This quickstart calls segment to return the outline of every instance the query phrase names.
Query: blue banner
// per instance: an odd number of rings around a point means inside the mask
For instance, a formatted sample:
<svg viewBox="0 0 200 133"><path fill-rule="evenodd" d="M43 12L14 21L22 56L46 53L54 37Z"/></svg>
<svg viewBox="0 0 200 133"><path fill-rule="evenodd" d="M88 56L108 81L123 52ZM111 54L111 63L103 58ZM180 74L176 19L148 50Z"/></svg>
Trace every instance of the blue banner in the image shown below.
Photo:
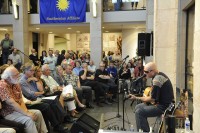
<svg viewBox="0 0 200 133"><path fill-rule="evenodd" d="M86 0L40 0L40 23L70 23L85 22L86 20Z"/></svg>

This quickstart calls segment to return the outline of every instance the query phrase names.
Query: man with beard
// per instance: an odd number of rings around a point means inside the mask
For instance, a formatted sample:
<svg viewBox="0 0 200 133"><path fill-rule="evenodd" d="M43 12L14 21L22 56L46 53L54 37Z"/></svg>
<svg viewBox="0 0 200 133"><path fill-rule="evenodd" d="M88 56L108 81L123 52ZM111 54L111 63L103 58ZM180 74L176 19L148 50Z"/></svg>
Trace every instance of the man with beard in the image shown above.
<svg viewBox="0 0 200 133"><path fill-rule="evenodd" d="M18 83L19 73L17 69L15 67L11 66L7 68L6 68L2 75L1 76L2 80L0 82L0 98L2 102L2 106L1 113L4 118L8 120L15 121L21 123L25 125L25 132L28 133L47 133L47 129L42 115L40 111L38 110L28 110L26 107L22 98L22 94L20 86ZM37 123L37 127L36 129L36 124L34 123Z"/></svg>

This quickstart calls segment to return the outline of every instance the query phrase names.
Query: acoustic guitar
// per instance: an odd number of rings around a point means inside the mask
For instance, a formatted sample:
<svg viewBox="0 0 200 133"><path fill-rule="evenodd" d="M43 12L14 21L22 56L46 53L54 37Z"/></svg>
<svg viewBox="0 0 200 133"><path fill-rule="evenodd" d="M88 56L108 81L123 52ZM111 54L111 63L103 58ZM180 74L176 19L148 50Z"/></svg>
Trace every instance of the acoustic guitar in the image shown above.
<svg viewBox="0 0 200 133"><path fill-rule="evenodd" d="M166 110L165 109L163 116L162 114L162 118L158 131L158 133L164 133L165 132L164 123L165 118L168 112L172 112L174 107L175 107L175 104L173 103L171 103Z"/></svg>
<svg viewBox="0 0 200 133"><path fill-rule="evenodd" d="M186 92L181 91L180 100L176 105L174 109L172 110L170 111L172 111L171 115L174 115L176 118L176 126L178 126L178 128L184 128L184 122L186 117L188 117L188 94L187 90ZM163 133L165 132L164 125L163 121L165 116L166 116L167 111L169 111L167 108L166 112L164 112L161 123L160 122L160 126L158 132L159 133Z"/></svg>

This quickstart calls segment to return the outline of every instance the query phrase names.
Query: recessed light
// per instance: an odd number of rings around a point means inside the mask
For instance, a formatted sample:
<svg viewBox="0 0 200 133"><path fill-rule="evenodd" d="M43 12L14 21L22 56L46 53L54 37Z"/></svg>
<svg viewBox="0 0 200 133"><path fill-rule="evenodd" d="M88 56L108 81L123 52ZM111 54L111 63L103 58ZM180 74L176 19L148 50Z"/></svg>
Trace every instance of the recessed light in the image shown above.
<svg viewBox="0 0 200 133"><path fill-rule="evenodd" d="M106 27L101 27L104 29Z"/></svg>
<svg viewBox="0 0 200 133"><path fill-rule="evenodd" d="M54 32L49 32L49 34L52 34Z"/></svg>
<svg viewBox="0 0 200 133"><path fill-rule="evenodd" d="M80 33L80 31L75 31L78 33Z"/></svg>
<svg viewBox="0 0 200 133"><path fill-rule="evenodd" d="M72 29L70 27L66 29Z"/></svg>
<svg viewBox="0 0 200 133"><path fill-rule="evenodd" d="M7 29L5 28L0 28L1 31L7 31Z"/></svg>
<svg viewBox="0 0 200 133"><path fill-rule="evenodd" d="M106 31L104 32L108 32L110 31Z"/></svg>
<svg viewBox="0 0 200 133"><path fill-rule="evenodd" d="M39 30L41 28L36 28L36 30Z"/></svg>

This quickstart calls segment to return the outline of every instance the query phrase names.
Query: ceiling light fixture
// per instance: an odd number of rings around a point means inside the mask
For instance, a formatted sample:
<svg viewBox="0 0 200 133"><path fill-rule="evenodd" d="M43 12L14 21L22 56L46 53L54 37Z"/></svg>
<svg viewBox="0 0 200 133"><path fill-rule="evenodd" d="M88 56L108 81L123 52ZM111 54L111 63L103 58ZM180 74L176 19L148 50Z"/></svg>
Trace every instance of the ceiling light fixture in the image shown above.
<svg viewBox="0 0 200 133"><path fill-rule="evenodd" d="M96 0L92 0L92 13L94 18L98 17L97 16L97 9Z"/></svg>
<svg viewBox="0 0 200 133"><path fill-rule="evenodd" d="M71 29L73 28L68 27L70 28L66 28L70 30Z"/></svg>
<svg viewBox="0 0 200 133"><path fill-rule="evenodd" d="M36 28L36 30L39 30L41 28Z"/></svg>
<svg viewBox="0 0 200 133"><path fill-rule="evenodd" d="M0 31L7 31L7 29L5 28L0 28Z"/></svg>
<svg viewBox="0 0 200 133"><path fill-rule="evenodd" d="M13 0L12 3L13 7L13 11L14 17L15 19L19 19L19 5L18 5L16 0Z"/></svg>

